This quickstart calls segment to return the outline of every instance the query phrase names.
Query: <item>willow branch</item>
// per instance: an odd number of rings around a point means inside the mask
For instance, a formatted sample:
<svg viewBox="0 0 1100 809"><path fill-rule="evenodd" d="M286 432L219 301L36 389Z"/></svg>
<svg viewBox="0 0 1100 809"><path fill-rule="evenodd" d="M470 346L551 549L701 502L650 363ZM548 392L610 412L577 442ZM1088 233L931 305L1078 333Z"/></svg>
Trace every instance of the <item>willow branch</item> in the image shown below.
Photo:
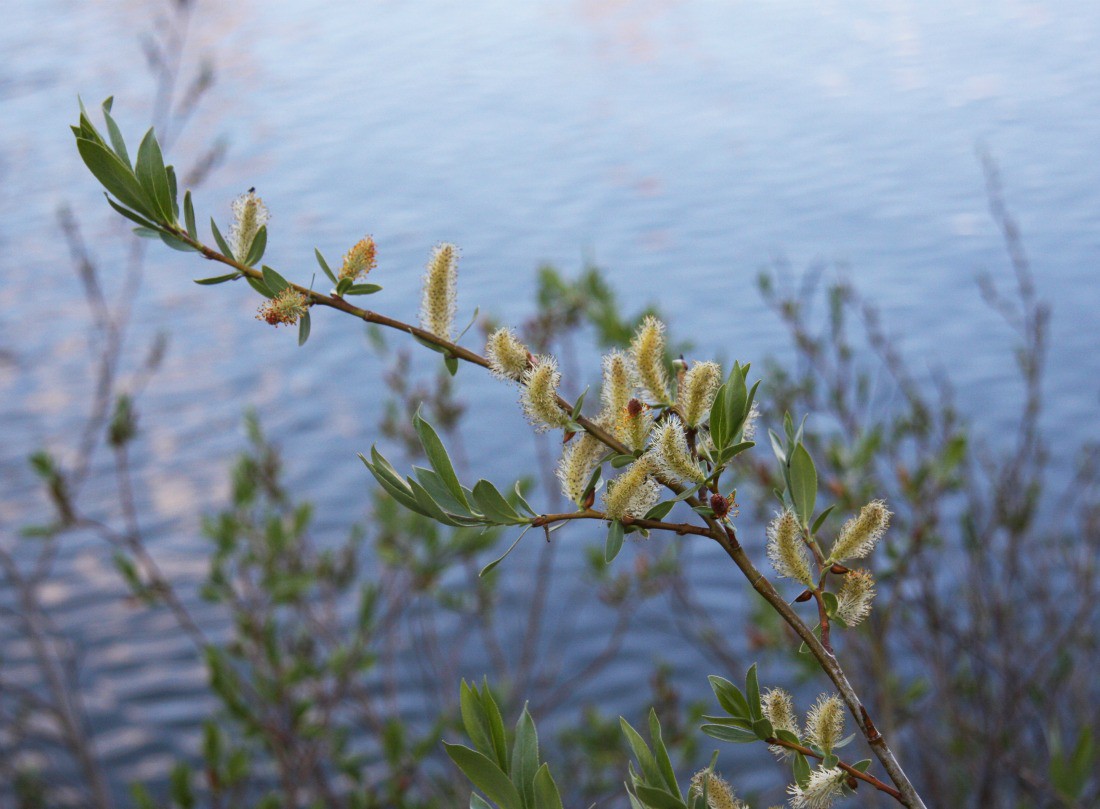
<svg viewBox="0 0 1100 809"><path fill-rule="evenodd" d="M832 651L824 646L809 627L745 553L732 526L703 515L706 527L683 524L668 524L658 521L634 520L633 525L709 537L718 543L737 566L752 586L775 610L807 646L812 655L838 690L863 736L897 788L897 800L910 809L926 809L925 805L874 724ZM484 368L490 367L488 360L477 353L411 324L350 304L342 296L321 293L295 284L288 285L307 298L310 306L323 306L344 312L364 321L404 332L444 350L450 356ZM165 229L177 238L192 246L206 258L230 266L244 276L263 281L262 272L215 251L192 237L178 225L166 225ZM634 454L605 429L580 415L575 421L594 437L619 454ZM598 519L593 514L581 513L572 515L544 515L536 520L551 516L561 519ZM661 483L679 495L686 489L682 485L657 477ZM573 406L559 395L557 404L571 414ZM685 498L689 506L699 506L699 500L692 496Z"/></svg>
<svg viewBox="0 0 1100 809"><path fill-rule="evenodd" d="M888 785L876 777L869 775L842 761L838 761L836 766L850 776L866 783L898 800L901 800L901 793L896 789ZM770 737L764 740L769 744L786 748L816 759L823 759L824 757L808 747L781 739Z"/></svg>

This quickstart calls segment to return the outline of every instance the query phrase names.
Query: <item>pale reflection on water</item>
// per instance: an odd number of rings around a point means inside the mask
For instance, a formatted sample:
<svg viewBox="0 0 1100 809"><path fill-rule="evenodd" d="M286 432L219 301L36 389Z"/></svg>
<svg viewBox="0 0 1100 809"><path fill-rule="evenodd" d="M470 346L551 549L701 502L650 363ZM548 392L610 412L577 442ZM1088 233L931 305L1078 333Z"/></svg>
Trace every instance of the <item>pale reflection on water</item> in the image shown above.
<svg viewBox="0 0 1100 809"><path fill-rule="evenodd" d="M1016 391L1004 332L973 290L973 272L1006 264L985 204L975 145L981 142L1002 165L1009 204L1018 215L1043 293L1056 307L1049 403L1055 454L1064 457L1083 437L1096 437L1097 342L1089 324L1100 293L1094 279L1100 243L1100 116L1100 12L1093 3L917 4L607 0L602 2L334 3L200 3L190 54L217 64L217 86L174 150L183 163L215 135L229 138L230 160L197 195L197 207L224 220L232 195L256 184L273 210L269 257L308 281L314 245L335 256L367 231L379 240L386 311L413 318L420 269L431 245L445 238L463 246L460 318L479 304L508 321L529 312L535 265L544 259L570 269L594 257L631 309L657 299L675 329L692 334L699 350L747 360L785 351L777 324L761 313L751 282L758 268L782 254L797 267L816 260L838 261L885 313L903 348L926 363L950 366L968 406L995 436ZM90 103L113 92L122 123L132 138L146 125L149 88L138 43L152 11L144 1L80 4L21 1L0 34L0 264L0 405L6 430L0 461L0 526L5 542L46 508L23 459L42 445L65 459L90 389L87 312L52 215L61 202L73 204L102 267L122 266L128 242L75 157L68 132L78 92ZM240 414L253 406L286 450L290 482L337 525L360 517L370 484L352 453L370 446L380 409L378 366L356 325L318 316L308 347L259 327L248 295L190 285L204 270L187 257L154 249L135 310L130 339L139 347L167 329L172 347L141 411L140 502L158 559L192 591L204 568L198 518L225 502L227 463L241 445ZM118 780L147 776L192 741L202 679L191 649L166 617L127 607L108 555L86 538L74 537L46 594L61 623L85 644L88 688L102 753L120 764ZM473 468L503 480L527 467L535 455L511 392L464 380L461 392L481 419L467 438ZM638 667L654 658L646 642L635 637L596 690L601 697L629 692ZM728 609L728 591L714 574L701 576L704 599ZM113 507L108 484L94 479L86 498L109 515ZM591 651L584 633L560 652L567 667ZM700 665L685 658L677 679L698 689ZM14 645L4 655L18 668L26 652Z"/></svg>

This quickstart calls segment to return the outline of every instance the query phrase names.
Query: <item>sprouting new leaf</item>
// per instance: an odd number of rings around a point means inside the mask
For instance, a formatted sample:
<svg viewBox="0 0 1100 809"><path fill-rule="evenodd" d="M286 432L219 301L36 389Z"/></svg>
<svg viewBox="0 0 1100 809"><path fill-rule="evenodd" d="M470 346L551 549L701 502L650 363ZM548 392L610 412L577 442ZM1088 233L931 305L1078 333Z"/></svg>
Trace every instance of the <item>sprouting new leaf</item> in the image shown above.
<svg viewBox="0 0 1100 809"><path fill-rule="evenodd" d="M305 345L310 335L311 325L310 315L308 311L301 314L299 321L299 327L298 342L299 346Z"/></svg>

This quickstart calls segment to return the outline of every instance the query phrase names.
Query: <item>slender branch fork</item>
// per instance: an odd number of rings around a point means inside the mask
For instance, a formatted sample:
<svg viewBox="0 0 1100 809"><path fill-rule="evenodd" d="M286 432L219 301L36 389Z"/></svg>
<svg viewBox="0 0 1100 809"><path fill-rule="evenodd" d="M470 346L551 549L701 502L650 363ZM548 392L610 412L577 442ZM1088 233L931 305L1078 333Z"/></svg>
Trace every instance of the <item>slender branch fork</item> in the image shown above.
<svg viewBox="0 0 1100 809"><path fill-rule="evenodd" d="M745 553L732 526L704 515L705 527L688 524L673 524L650 520L636 520L632 523L640 527L708 537L717 542L749 581L750 585L766 600L801 639L838 690L861 733L889 776L897 790L885 790L909 809L926 809L925 805L869 715L831 649L825 647L808 626ZM294 284L289 285L305 297L311 306L323 306L344 312L364 321L404 332L444 350L451 356L484 368L489 368L489 361L479 354L416 326L348 303L343 297L333 294L328 295ZM215 251L189 235L185 229L171 224L166 229L210 260L225 264L245 276L262 281L262 272ZM588 433L619 454L633 454L629 449L604 429L582 415L575 419ZM599 512L587 510L573 514L540 515L533 520L537 526L570 519L607 519ZM660 480L666 487L680 495L686 490L683 486L668 480ZM573 405L559 396L556 403L567 412L572 412ZM684 498L690 507L701 505L697 497Z"/></svg>

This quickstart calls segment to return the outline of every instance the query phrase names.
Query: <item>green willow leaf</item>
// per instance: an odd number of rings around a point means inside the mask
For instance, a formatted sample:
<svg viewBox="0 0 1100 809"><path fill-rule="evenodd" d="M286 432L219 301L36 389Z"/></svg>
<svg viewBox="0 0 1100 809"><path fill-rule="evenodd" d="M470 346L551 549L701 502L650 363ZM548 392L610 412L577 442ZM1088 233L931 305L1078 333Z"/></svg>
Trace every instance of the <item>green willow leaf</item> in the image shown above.
<svg viewBox="0 0 1100 809"><path fill-rule="evenodd" d="M533 809L564 809L560 794L550 772L548 764L543 763L536 772L533 782Z"/></svg>
<svg viewBox="0 0 1100 809"><path fill-rule="evenodd" d="M311 321L309 312L307 311L302 314L299 319L299 325L298 342L299 346L305 345L309 337L311 328Z"/></svg>
<svg viewBox="0 0 1100 809"><path fill-rule="evenodd" d="M791 454L790 465L790 492L792 504L803 526L809 525L816 499L817 487L817 476L813 461L809 453L802 444L798 443Z"/></svg>
<svg viewBox="0 0 1100 809"><path fill-rule="evenodd" d="M740 727L724 725L710 724L703 724L700 729L705 734L719 740L738 744L753 743L759 741L756 734L752 731Z"/></svg>
<svg viewBox="0 0 1100 809"><path fill-rule="evenodd" d="M605 562L609 564L617 557L624 543L625 531L623 524L617 520L612 520L609 526L608 532L605 544Z"/></svg>
<svg viewBox="0 0 1100 809"><path fill-rule="evenodd" d="M264 264L261 269L262 274L265 285L276 294L290 287L290 285L283 276L281 276L276 270Z"/></svg>
<svg viewBox="0 0 1100 809"><path fill-rule="evenodd" d="M745 696L749 711L750 716L754 721L763 718L760 693L757 674L757 665L754 663L749 669L746 676L746 683Z"/></svg>
<svg viewBox="0 0 1100 809"><path fill-rule="evenodd" d="M241 277L241 273L237 272L233 272L225 275L200 279L194 279L194 283L201 285L214 285L223 283L237 279Z"/></svg>
<svg viewBox="0 0 1100 809"><path fill-rule="evenodd" d="M152 200L163 221L174 222L173 203L170 186L161 151L155 135L154 129L150 128L143 138L138 150L134 168L137 179L148 198Z"/></svg>
<svg viewBox="0 0 1100 809"><path fill-rule="evenodd" d="M363 284L353 284L347 287L342 294L347 296L366 295L375 294L384 288L378 284L366 283Z"/></svg>
<svg viewBox="0 0 1100 809"><path fill-rule="evenodd" d="M191 238L197 240L198 236L196 221L191 192L187 191L184 196L184 204L185 226L188 233Z"/></svg>
<svg viewBox="0 0 1100 809"><path fill-rule="evenodd" d="M234 255L227 242L222 235L213 217L210 218L210 227L216 243L221 251L222 255L232 260L236 260L239 258Z"/></svg>
<svg viewBox="0 0 1100 809"><path fill-rule="evenodd" d="M469 505L444 444L431 424L425 420L418 409L413 418L414 428L431 466L440 477L452 496L456 500L468 509Z"/></svg>
<svg viewBox="0 0 1100 809"><path fill-rule="evenodd" d="M523 809L522 798L506 774L491 760L481 753L462 745L444 743L444 747L448 755L473 784L503 809Z"/></svg>
<svg viewBox="0 0 1100 809"><path fill-rule="evenodd" d="M116 198L121 204L151 220L159 220L160 216L156 213L156 209L132 171L112 152L99 142L81 138L77 138L77 148L86 166L106 190Z"/></svg>
<svg viewBox="0 0 1100 809"><path fill-rule="evenodd" d="M315 257L320 267L333 284L337 284L337 279L324 258L319 249L315 248Z"/></svg>
<svg viewBox="0 0 1100 809"><path fill-rule="evenodd" d="M267 228L264 224L257 232L254 237L247 256L244 261L247 266L253 266L259 262L262 258L266 249L267 241Z"/></svg>

